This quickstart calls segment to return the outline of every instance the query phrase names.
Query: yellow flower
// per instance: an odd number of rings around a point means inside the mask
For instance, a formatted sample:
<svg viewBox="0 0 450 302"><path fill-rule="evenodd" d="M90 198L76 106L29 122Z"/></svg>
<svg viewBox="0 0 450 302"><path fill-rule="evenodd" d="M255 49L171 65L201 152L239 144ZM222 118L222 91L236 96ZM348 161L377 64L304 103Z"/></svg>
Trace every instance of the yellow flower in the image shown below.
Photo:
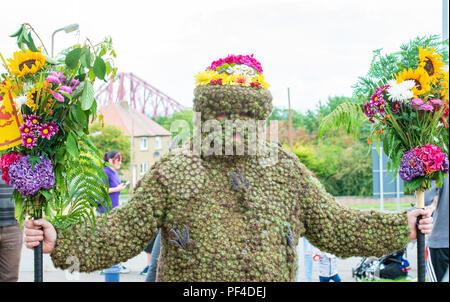
<svg viewBox="0 0 450 302"><path fill-rule="evenodd" d="M196 81L196 85L205 85L209 84L211 80L216 80L221 77L217 72L217 71L208 70L204 72L200 72L196 75L195 76Z"/></svg>
<svg viewBox="0 0 450 302"><path fill-rule="evenodd" d="M260 74L252 78L253 80L253 82L259 82L261 84L261 88L266 89L270 86L266 81L265 83L264 76L263 74Z"/></svg>
<svg viewBox="0 0 450 302"><path fill-rule="evenodd" d="M14 52L14 59L8 59L9 63L8 67L9 67L12 73L19 77L22 77L28 74L35 74L38 70L44 66L46 58L42 54L41 52L33 52L28 49L24 52L25 51Z"/></svg>
<svg viewBox="0 0 450 302"><path fill-rule="evenodd" d="M406 69L399 73L396 77L397 83L400 83L406 80L413 80L416 84L412 91L415 97L423 95L431 90L430 82L430 78L427 73L425 69L420 67L415 70L410 69L406 70Z"/></svg>
<svg viewBox="0 0 450 302"><path fill-rule="evenodd" d="M222 85L231 85L232 82L234 82L235 78L233 75L225 74L227 73L221 73L223 74L222 79Z"/></svg>
<svg viewBox="0 0 450 302"><path fill-rule="evenodd" d="M9 91L11 91L12 97L16 97L15 92L14 94L14 89L12 89L13 86L10 80L9 81L8 79L4 81L4 85L1 80L0 83L0 94L4 95L8 94Z"/></svg>
<svg viewBox="0 0 450 302"><path fill-rule="evenodd" d="M441 61L444 59L437 53L435 53L432 47L429 51L427 45L426 49L419 47L419 54L420 62L419 66L425 70L429 76L432 83L436 83L437 80L441 77L445 63Z"/></svg>
<svg viewBox="0 0 450 302"><path fill-rule="evenodd" d="M195 77L196 82L196 86L198 86L210 84L211 80L217 81L218 79L222 79L221 84L224 85L229 85L233 86L237 85L249 87L251 82L258 82L261 84L260 88L268 89L269 85L268 83L264 81L264 76L261 74L251 77L246 74L229 74L225 72L220 74L216 71L208 70L204 72L199 72Z"/></svg>
<svg viewBox="0 0 450 302"><path fill-rule="evenodd" d="M36 103L38 99L40 100L42 96L43 83L39 82L33 89L28 92L27 97L28 99L27 106L31 108L33 112L35 112L37 108L37 103Z"/></svg>
<svg viewBox="0 0 450 302"><path fill-rule="evenodd" d="M35 112L36 106L37 92L30 92L32 91L28 92L28 100L26 104L29 108L30 107L33 112Z"/></svg>
<svg viewBox="0 0 450 302"><path fill-rule="evenodd" d="M443 75L444 75L442 80L440 83L441 87L443 88L440 92L440 94L443 100L445 100L448 104L449 98L449 71L443 73Z"/></svg>

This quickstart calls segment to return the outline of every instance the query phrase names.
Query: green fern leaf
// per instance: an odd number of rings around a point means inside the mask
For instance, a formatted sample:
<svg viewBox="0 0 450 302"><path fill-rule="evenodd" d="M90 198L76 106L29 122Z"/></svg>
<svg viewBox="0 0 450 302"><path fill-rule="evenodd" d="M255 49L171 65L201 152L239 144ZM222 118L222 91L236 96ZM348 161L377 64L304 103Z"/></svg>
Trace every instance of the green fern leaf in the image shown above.
<svg viewBox="0 0 450 302"><path fill-rule="evenodd" d="M320 122L318 135L320 140L326 131L333 129L337 129L342 126L346 128L347 133L351 133L353 130L355 139L356 139L359 130L363 123L367 120L363 112L363 108L362 104L350 103L344 103L339 105L335 110L321 120Z"/></svg>

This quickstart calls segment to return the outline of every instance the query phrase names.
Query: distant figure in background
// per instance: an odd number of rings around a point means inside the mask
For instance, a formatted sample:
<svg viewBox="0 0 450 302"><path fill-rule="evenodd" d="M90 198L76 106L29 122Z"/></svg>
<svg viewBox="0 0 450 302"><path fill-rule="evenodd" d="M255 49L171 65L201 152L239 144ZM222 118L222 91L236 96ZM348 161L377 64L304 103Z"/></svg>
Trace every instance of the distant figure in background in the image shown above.
<svg viewBox="0 0 450 302"><path fill-rule="evenodd" d="M341 282L341 278L338 274L337 267L337 260L336 256L328 253L322 252L319 251L316 255L312 256L315 261L319 261L319 278L320 282L328 282L332 280L335 282Z"/></svg>
<svg viewBox="0 0 450 302"><path fill-rule="evenodd" d="M11 200L13 188L5 183L1 177L1 172L0 174L0 282L15 282L18 280L19 272L19 267L21 255L23 235L18 223L14 217L15 207Z"/></svg>
<svg viewBox="0 0 450 302"><path fill-rule="evenodd" d="M120 152L113 150L112 151L105 153L103 158L105 162L105 166L104 171L107 176L107 181L109 185L109 190L108 192L111 199L112 206L111 210L119 205L119 199L120 193L126 186L125 184L121 183L119 174L118 170L120 169L122 161L122 156ZM105 210L102 205L99 205L100 211L104 214ZM108 162L112 167L106 165Z"/></svg>
<svg viewBox="0 0 450 302"><path fill-rule="evenodd" d="M432 231L427 240L427 252L428 256L427 263L427 271L430 281L435 282L441 282L449 266L449 175L447 175L441 188L437 188L435 183L433 180L431 189L425 192L425 205L432 208L435 208L433 216L434 223Z"/></svg>
<svg viewBox="0 0 450 302"><path fill-rule="evenodd" d="M122 161L122 154L117 151L113 150L104 154L103 158L105 163L104 171L107 176L107 181L109 185L109 190L108 192L111 200L112 208L108 209L110 211L119 205L119 200L120 192L125 189L126 185L120 181L120 176L118 170L120 169ZM123 265L119 263L120 273L128 273L131 271ZM104 206L100 205L99 206L101 213L105 212ZM112 167L106 165L108 162Z"/></svg>

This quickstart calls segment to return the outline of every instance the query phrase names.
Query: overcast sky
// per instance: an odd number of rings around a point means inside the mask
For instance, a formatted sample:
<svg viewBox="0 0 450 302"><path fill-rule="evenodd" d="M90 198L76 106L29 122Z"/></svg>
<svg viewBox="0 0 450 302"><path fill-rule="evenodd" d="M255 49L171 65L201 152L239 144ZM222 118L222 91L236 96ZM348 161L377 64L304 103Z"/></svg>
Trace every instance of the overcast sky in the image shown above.
<svg viewBox="0 0 450 302"><path fill-rule="evenodd" d="M67 34L63 32L57 34L55 40L55 52L77 42L82 43L87 36L95 43L107 35L111 35L118 57L115 63L120 72L132 72L187 107L192 106L195 73L205 69L212 61L230 54L254 54L256 59L260 61L274 98L274 106L287 107L287 86L291 89L292 107L303 112L308 109L314 109L319 100L325 101L330 96L352 96L352 87L358 76L366 75L372 56L372 49L384 48L387 52L396 51L401 44L418 35L442 34L442 0L382 0L372 1L350 0L231 0L225 1L203 0L178 1L174 0L154 1L114 1L82 0L72 1L22 0L17 1L2 1L0 11L0 52L7 58L17 49L13 38L7 37L16 31L21 23L28 22L37 30L49 50L51 46L51 34L56 29L72 23L80 24L79 32Z"/></svg>

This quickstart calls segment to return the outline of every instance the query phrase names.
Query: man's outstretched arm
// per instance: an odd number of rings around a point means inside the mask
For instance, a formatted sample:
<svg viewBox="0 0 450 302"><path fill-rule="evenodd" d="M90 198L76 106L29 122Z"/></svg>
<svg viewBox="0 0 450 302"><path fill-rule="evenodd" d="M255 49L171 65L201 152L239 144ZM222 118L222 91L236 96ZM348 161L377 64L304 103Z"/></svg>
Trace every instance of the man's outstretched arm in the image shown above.
<svg viewBox="0 0 450 302"><path fill-rule="evenodd" d="M25 239L27 248L32 248L38 244L39 240L43 240L43 253L50 253L55 267L66 269L73 265L75 259L79 264L79 271L84 272L90 272L110 267L138 255L149 243L156 234L159 227L161 226L166 204L166 192L164 187L157 179L156 168L152 168L143 178L132 199L123 206L114 209L108 216L104 224L100 221L102 217L97 217L95 231L92 235L92 226L85 228L78 226L65 232L59 229L55 230L51 224L44 220L37 221L26 221ZM38 226L43 226L43 231L37 230Z"/></svg>
<svg viewBox="0 0 450 302"><path fill-rule="evenodd" d="M316 247L323 251L328 252L340 257L361 256L365 257L374 256L379 257L401 249L406 246L409 241L416 239L416 231L415 224L418 215L423 215L420 228L423 233L430 234L432 226L431 210L417 210L409 212L393 213L388 213L375 210L358 210L346 207L338 203L332 195L328 194L314 175L302 164L298 162L300 176L299 185L302 189L298 199L302 222L305 228L305 237Z"/></svg>

